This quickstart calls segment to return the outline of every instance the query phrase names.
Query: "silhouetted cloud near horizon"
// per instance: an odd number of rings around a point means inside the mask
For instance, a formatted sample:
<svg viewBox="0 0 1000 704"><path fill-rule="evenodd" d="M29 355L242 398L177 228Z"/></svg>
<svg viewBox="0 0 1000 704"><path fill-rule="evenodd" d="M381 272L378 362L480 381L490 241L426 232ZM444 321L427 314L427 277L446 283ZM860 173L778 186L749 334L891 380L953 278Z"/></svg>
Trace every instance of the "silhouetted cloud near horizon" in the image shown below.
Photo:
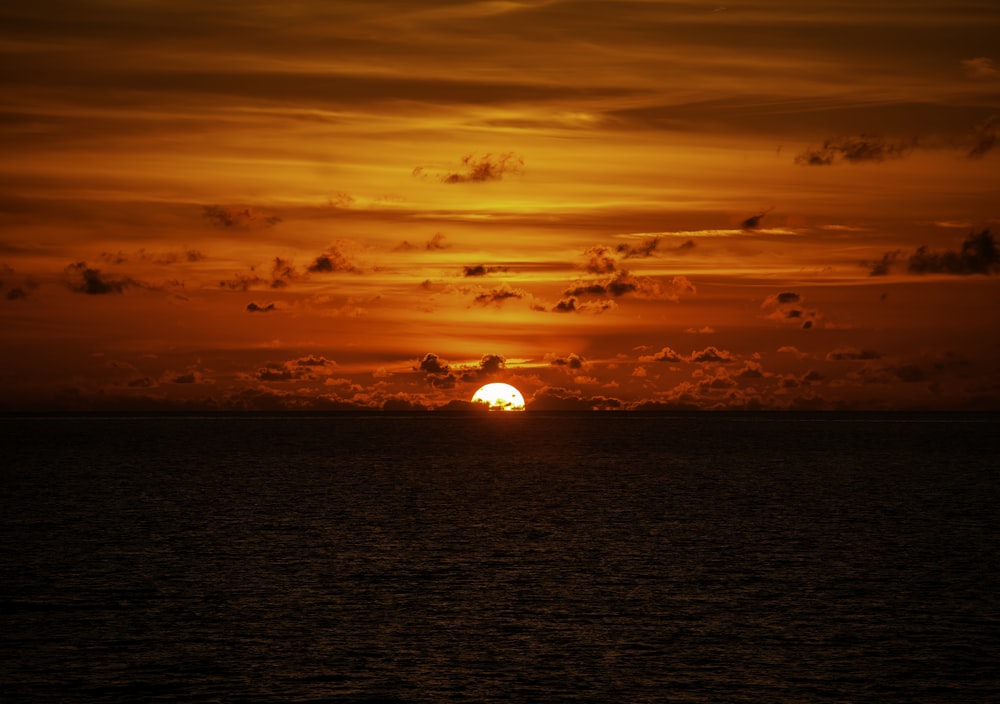
<svg viewBox="0 0 1000 704"><path fill-rule="evenodd" d="M978 125L972 130L971 139L972 144L967 154L968 158L973 159L978 159L983 157L995 147L1000 136L1000 116L996 115L992 115L982 123Z"/></svg>
<svg viewBox="0 0 1000 704"><path fill-rule="evenodd" d="M932 252L926 245L917 248L907 259L907 272L915 275L932 274L947 274L960 276L981 275L991 275L1000 272L1000 251L990 230L986 229L979 232L973 232L968 235L957 251ZM881 259L873 262L862 262L870 271L870 276L883 276L889 274L892 268L902 257L902 252L897 250L885 253Z"/></svg>
<svg viewBox="0 0 1000 704"><path fill-rule="evenodd" d="M957 252L949 251L937 253L929 251L926 246L920 246L908 260L908 271L918 274L935 273L945 273L958 275L991 274L1000 270L1000 253L990 231L986 229L978 233L972 233L965 239Z"/></svg>
<svg viewBox="0 0 1000 704"><path fill-rule="evenodd" d="M306 270L310 273L332 273L341 272L358 273L360 270L348 256L343 253L339 247L335 245L330 245L321 255L317 256L313 262Z"/></svg>
<svg viewBox="0 0 1000 704"><path fill-rule="evenodd" d="M759 228L763 219L772 209L768 209L757 214L747 218L741 222L741 229L748 231L755 230Z"/></svg>
<svg viewBox="0 0 1000 704"><path fill-rule="evenodd" d="M683 362L700 364L711 363L730 363L736 361L736 357L732 352L718 348L714 346L709 346L702 350L693 350L690 355L685 356L670 347L664 346L659 352L649 355L642 355L638 358L640 362L656 362L679 363Z"/></svg>
<svg viewBox="0 0 1000 704"><path fill-rule="evenodd" d="M880 359L881 355L877 352L869 350L864 350L854 347L841 347L833 350L826 355L826 361L864 361Z"/></svg>
<svg viewBox="0 0 1000 704"><path fill-rule="evenodd" d="M826 140L820 148L805 150L795 157L795 164L807 166L828 166L838 162L858 163L883 161L902 158L907 155L915 145L914 141L887 142L883 137L862 134L856 137L837 137Z"/></svg>
<svg viewBox="0 0 1000 704"><path fill-rule="evenodd" d="M99 270L87 266L86 262L81 261L67 266L65 270L67 277L66 284L72 291L89 295L121 294L129 287L139 285L135 280L124 276L116 277L105 275Z"/></svg>
<svg viewBox="0 0 1000 704"><path fill-rule="evenodd" d="M467 266L463 267L463 277L480 277L495 273L507 272L509 268L505 266L494 266L477 265L473 266Z"/></svg>
<svg viewBox="0 0 1000 704"><path fill-rule="evenodd" d="M659 236L646 239L641 245L631 245L627 243L622 243L616 246L615 252L626 258L647 258L653 256L659 245L660 241Z"/></svg>
<svg viewBox="0 0 1000 704"><path fill-rule="evenodd" d="M585 360L583 357L575 353L571 353L565 356L552 356L549 360L550 366L564 367L571 370L578 370L583 367Z"/></svg>
<svg viewBox="0 0 1000 704"><path fill-rule="evenodd" d="M204 207L203 212L205 218L218 227L241 229L250 229L260 227L271 227L281 222L281 218L247 207L211 205Z"/></svg>
<svg viewBox="0 0 1000 704"><path fill-rule="evenodd" d="M523 173L524 165L524 159L511 151L494 157L490 152L478 158L473 154L467 155L460 160L465 170L458 172L454 172L444 175L441 180L448 184L476 182L501 181L506 174L517 175Z"/></svg>
<svg viewBox="0 0 1000 704"><path fill-rule="evenodd" d="M766 317L777 320L792 322L798 325L803 329L811 329L822 317L818 311L804 305L804 298L800 294L789 291L784 291L766 298L761 305L762 310L771 311Z"/></svg>
<svg viewBox="0 0 1000 704"><path fill-rule="evenodd" d="M246 311L252 313L265 313L272 312L277 309L274 303L269 303L265 305L260 305L255 302L251 302L246 305Z"/></svg>
<svg viewBox="0 0 1000 704"><path fill-rule="evenodd" d="M510 299L521 299L528 295L524 290L512 288L505 284L479 294L473 300L475 304L482 305L487 305L492 304L499 305Z"/></svg>

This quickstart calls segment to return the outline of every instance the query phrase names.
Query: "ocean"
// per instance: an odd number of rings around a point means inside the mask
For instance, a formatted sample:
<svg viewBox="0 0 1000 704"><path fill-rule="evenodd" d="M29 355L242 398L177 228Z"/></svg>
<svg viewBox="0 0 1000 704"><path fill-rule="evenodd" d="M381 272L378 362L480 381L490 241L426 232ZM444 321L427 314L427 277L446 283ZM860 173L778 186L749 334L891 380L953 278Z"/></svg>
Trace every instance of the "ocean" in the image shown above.
<svg viewBox="0 0 1000 704"><path fill-rule="evenodd" d="M1000 702L1000 414L594 413L377 413L0 417L0 605L0 699L5 702L389 702Z"/></svg>

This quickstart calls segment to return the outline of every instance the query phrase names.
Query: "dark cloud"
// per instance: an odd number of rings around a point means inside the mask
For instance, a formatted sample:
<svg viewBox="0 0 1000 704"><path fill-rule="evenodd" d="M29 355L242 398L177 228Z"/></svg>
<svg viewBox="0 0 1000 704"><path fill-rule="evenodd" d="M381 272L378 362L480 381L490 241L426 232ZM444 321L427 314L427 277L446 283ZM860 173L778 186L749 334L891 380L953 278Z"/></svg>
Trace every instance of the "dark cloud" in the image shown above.
<svg viewBox="0 0 1000 704"><path fill-rule="evenodd" d="M449 363L433 353L427 353L417 364L413 369L424 372L425 378L432 386L445 389L452 388L457 384L457 376L451 372Z"/></svg>
<svg viewBox="0 0 1000 704"><path fill-rule="evenodd" d="M504 369L506 365L506 359L504 356L496 354L484 354L479 363L479 370L486 374L490 374L498 372Z"/></svg>
<svg viewBox="0 0 1000 704"><path fill-rule="evenodd" d="M346 272L357 273L361 270L336 246L330 246L324 253L317 257L314 261L308 268L309 273L323 273Z"/></svg>
<svg viewBox="0 0 1000 704"><path fill-rule="evenodd" d="M239 207L213 205L204 207L203 216L216 226L225 228L248 229L273 226L281 222L281 218L258 211L248 207Z"/></svg>
<svg viewBox="0 0 1000 704"><path fill-rule="evenodd" d="M975 159L982 158L994 148L1000 136L1000 116L992 115L982 123L976 126L972 131L971 140L972 143L967 155L970 158Z"/></svg>
<svg viewBox="0 0 1000 704"><path fill-rule="evenodd" d="M274 303L269 303L263 306L253 302L247 304L246 311L252 313L265 313L272 312L277 309Z"/></svg>
<svg viewBox="0 0 1000 704"><path fill-rule="evenodd" d="M585 250L584 255L586 261L583 267L586 271L597 274L609 274L617 271L617 262L612 253L610 248L603 246L596 246Z"/></svg>
<svg viewBox="0 0 1000 704"><path fill-rule="evenodd" d="M99 270L88 267L86 263L81 261L67 266L65 272L67 279L66 283L72 291L89 295L120 294L129 287L139 285L136 281L128 277L116 277L103 274Z"/></svg>
<svg viewBox="0 0 1000 704"><path fill-rule="evenodd" d="M685 361L684 357L670 347L663 347L660 351L652 355L644 355L639 357L639 360L643 362L664 362L675 363Z"/></svg>
<svg viewBox="0 0 1000 704"><path fill-rule="evenodd" d="M647 238L641 245L631 245L627 243L622 243L616 246L615 252L625 258L645 258L653 256L659 245L660 241L659 237ZM594 272L598 274L604 272Z"/></svg>
<svg viewBox="0 0 1000 704"><path fill-rule="evenodd" d="M435 233L425 244L425 249L429 251L448 249L449 245L444 242L445 236L441 233Z"/></svg>
<svg viewBox="0 0 1000 704"><path fill-rule="evenodd" d="M254 378L260 381L269 382L282 382L317 379L316 370L336 366L335 362L324 357L308 356L283 362L270 362L255 371Z"/></svg>
<svg viewBox="0 0 1000 704"><path fill-rule="evenodd" d="M754 230L759 228L762 220L772 209L768 209L758 214L749 217L742 221L741 225L741 229L749 231Z"/></svg>
<svg viewBox="0 0 1000 704"><path fill-rule="evenodd" d="M879 260L871 261L863 261L862 266L870 269L869 276L883 276L888 274L891 268L901 254L901 250L896 250L891 252L886 252Z"/></svg>
<svg viewBox="0 0 1000 704"><path fill-rule="evenodd" d="M802 299L801 295L794 292L782 292L772 296L765 300L765 305L770 304L780 305L797 303L801 301Z"/></svg>
<svg viewBox="0 0 1000 704"><path fill-rule="evenodd" d="M463 267L463 275L466 277L481 277L489 274L509 271L507 266L492 266L476 265L474 266L467 266Z"/></svg>
<svg viewBox="0 0 1000 704"><path fill-rule="evenodd" d="M880 162L891 159L904 158L912 149L915 142L888 142L882 137L867 135L861 135L856 137L839 137L826 140L820 148L807 150L795 156L795 163L808 166L826 166L845 161L849 163Z"/></svg>
<svg viewBox="0 0 1000 704"><path fill-rule="evenodd" d="M442 182L450 184L476 182L501 181L505 174L517 175L523 173L524 163L523 158L511 152L506 152L495 157L488 153L478 158L472 154L464 156L461 161L464 170L447 174L441 177Z"/></svg>
<svg viewBox="0 0 1000 704"><path fill-rule="evenodd" d="M337 364L333 361L321 356L318 357L314 356L309 356L294 360L295 366L302 367L323 367Z"/></svg>
<svg viewBox="0 0 1000 704"><path fill-rule="evenodd" d="M23 300L28 297L28 291L22 287L13 287L4 294L5 299L10 301Z"/></svg>
<svg viewBox="0 0 1000 704"><path fill-rule="evenodd" d="M767 317L772 319L797 323L802 329L811 329L823 316L816 310L802 305L804 298L798 293L786 291L767 297L761 305L762 309L771 311Z"/></svg>
<svg viewBox="0 0 1000 704"><path fill-rule="evenodd" d="M192 372L188 373L180 374L175 376L170 379L171 383L178 384L197 384L199 379L197 374Z"/></svg>
<svg viewBox="0 0 1000 704"><path fill-rule="evenodd" d="M296 280L300 277L294 266L290 261L280 257L275 257L272 267L270 288L281 288L285 287L291 282Z"/></svg>
<svg viewBox="0 0 1000 704"><path fill-rule="evenodd" d="M270 382L282 382L293 381L301 378L305 375L303 371L290 368L283 364L277 363L269 363L255 372L255 378L261 381Z"/></svg>
<svg viewBox="0 0 1000 704"><path fill-rule="evenodd" d="M736 361L734 354L727 350L721 350L714 346L709 346L700 351L694 349L689 356L685 356L669 347L664 347L657 353L650 355L643 355L639 357L639 362L655 362L678 363L682 362L695 363L730 363Z"/></svg>
<svg viewBox="0 0 1000 704"><path fill-rule="evenodd" d="M564 296L606 296L619 297L637 291L640 285L639 281L627 271L621 270L612 277L601 282L585 284L564 291Z"/></svg>
<svg viewBox="0 0 1000 704"><path fill-rule="evenodd" d="M618 270L613 276L589 282L585 281L564 291L562 297L609 297L616 298L629 294L644 298L678 301L680 296L694 294L696 290L693 284L684 276L674 276L667 284L651 277L636 277L626 270Z"/></svg>
<svg viewBox="0 0 1000 704"><path fill-rule="evenodd" d="M437 355L433 353L427 353L418 363L417 369L431 375L444 375L449 373L450 369L448 362L442 359Z"/></svg>
<svg viewBox="0 0 1000 704"><path fill-rule="evenodd" d="M247 291L249 288L263 284L264 282L262 278L255 274L237 274L232 279L222 280L219 283L221 288L227 288L233 290ZM250 271L254 271L253 266Z"/></svg>
<svg viewBox="0 0 1000 704"><path fill-rule="evenodd" d="M850 347L842 347L831 351L826 356L826 361L863 361L880 359L881 355L877 352Z"/></svg>
<svg viewBox="0 0 1000 704"><path fill-rule="evenodd" d="M963 242L959 251L932 252L925 246L918 248L908 259L908 271L917 274L940 273L959 275L992 274L1000 271L1000 253L990 231L986 229L978 233L972 233Z"/></svg>
<svg viewBox="0 0 1000 704"><path fill-rule="evenodd" d="M573 390L560 387L546 387L539 388L532 396L526 407L534 411L575 411L620 410L626 405L620 400L612 397L598 396L586 396L578 390Z"/></svg>
<svg viewBox="0 0 1000 704"><path fill-rule="evenodd" d="M713 346L710 346L699 352L695 350L687 360L693 363L727 363L735 361L732 353L726 350L721 350Z"/></svg>
<svg viewBox="0 0 1000 704"><path fill-rule="evenodd" d="M612 300L590 301L581 302L575 297L568 297L560 300L556 305L552 307L551 311L559 313L600 313L617 306Z"/></svg>
<svg viewBox="0 0 1000 704"><path fill-rule="evenodd" d="M579 370L584 366L585 359L575 353L571 353L566 356L555 356L550 359L550 365L564 367L571 370Z"/></svg>
<svg viewBox="0 0 1000 704"><path fill-rule="evenodd" d="M506 285L489 290L478 295L473 299L475 304L484 305L494 304L499 305L509 299L522 299L527 295L526 292L520 289L513 289Z"/></svg>

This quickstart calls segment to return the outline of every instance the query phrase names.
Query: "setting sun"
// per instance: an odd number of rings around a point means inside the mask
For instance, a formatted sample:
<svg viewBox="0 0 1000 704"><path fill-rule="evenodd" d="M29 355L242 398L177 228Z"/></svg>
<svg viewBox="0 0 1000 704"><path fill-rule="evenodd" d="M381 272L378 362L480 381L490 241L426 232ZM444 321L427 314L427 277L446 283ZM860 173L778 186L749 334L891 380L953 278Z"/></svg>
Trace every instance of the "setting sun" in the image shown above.
<svg viewBox="0 0 1000 704"><path fill-rule="evenodd" d="M508 411L521 411L525 410L524 398L518 389L506 383L490 383L479 388L475 393L472 399L473 403L485 403L491 410Z"/></svg>

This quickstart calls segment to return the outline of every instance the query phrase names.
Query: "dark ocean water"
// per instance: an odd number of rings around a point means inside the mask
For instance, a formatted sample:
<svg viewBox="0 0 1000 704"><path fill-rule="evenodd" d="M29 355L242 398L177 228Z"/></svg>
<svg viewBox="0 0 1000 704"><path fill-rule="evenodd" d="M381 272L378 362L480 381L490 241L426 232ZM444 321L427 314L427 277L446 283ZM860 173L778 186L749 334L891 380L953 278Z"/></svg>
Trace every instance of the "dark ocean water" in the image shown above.
<svg viewBox="0 0 1000 704"><path fill-rule="evenodd" d="M0 418L2 541L0 548L0 698L5 702L969 702L1000 701L1000 416L725 414L426 414L400 415Z"/></svg>

